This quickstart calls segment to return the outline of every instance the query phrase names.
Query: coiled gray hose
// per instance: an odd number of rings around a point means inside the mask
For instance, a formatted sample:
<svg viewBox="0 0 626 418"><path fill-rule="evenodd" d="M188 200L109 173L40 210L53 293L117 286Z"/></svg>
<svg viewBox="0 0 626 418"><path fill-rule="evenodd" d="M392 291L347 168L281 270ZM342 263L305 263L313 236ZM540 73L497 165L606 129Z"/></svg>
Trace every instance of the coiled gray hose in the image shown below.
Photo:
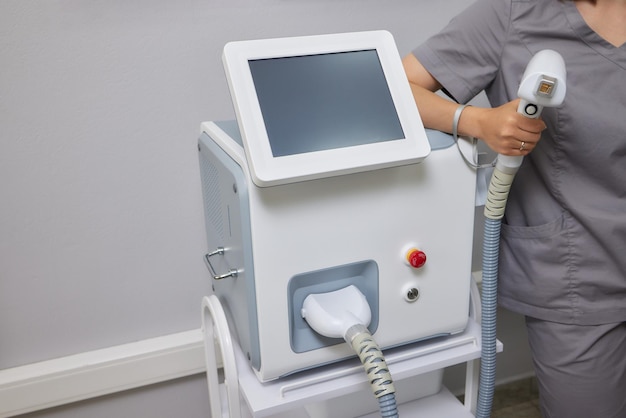
<svg viewBox="0 0 626 418"><path fill-rule="evenodd" d="M482 307L481 333L482 337L481 360L479 391L476 418L489 418L491 412L495 380L496 358L496 320L499 244L501 224L501 219L487 219L486 218L484 229L483 256L482 266L483 270L481 303Z"/></svg>
<svg viewBox="0 0 626 418"><path fill-rule="evenodd" d="M361 325L355 325L349 329L346 333L345 339L352 347L360 359L368 376L371 388L375 396L377 397L382 418L399 418L395 396L395 390L392 379L382 352L365 326Z"/></svg>
<svg viewBox="0 0 626 418"><path fill-rule="evenodd" d="M487 199L484 212L486 217L484 229L482 265L483 274L482 279L482 292L481 301L482 309L481 332L481 361L479 389L476 418L490 418L495 382L496 358L496 323L499 255L501 223L509 193L517 168L501 168L497 165L492 176L488 191Z"/></svg>

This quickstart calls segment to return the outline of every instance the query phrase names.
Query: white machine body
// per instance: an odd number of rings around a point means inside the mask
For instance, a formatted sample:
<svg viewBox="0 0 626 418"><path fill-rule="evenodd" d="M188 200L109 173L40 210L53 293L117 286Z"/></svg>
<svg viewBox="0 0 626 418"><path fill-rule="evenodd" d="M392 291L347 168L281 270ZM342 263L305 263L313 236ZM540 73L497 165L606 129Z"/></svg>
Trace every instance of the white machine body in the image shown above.
<svg viewBox="0 0 626 418"><path fill-rule="evenodd" d="M433 132L428 134L432 152L423 162L268 187L255 186L236 122L204 122L199 144L209 254L207 258L215 293L223 304L234 334L260 380L266 381L353 356L349 346L340 339L330 339L316 335L301 317L302 301L307 294L328 291L354 284L366 296L372 312L370 329L379 345L384 349L422 340L456 333L465 329L468 320L475 195L475 171L466 165L449 135ZM413 267L406 259L411 249L423 250L427 259L423 267Z"/></svg>

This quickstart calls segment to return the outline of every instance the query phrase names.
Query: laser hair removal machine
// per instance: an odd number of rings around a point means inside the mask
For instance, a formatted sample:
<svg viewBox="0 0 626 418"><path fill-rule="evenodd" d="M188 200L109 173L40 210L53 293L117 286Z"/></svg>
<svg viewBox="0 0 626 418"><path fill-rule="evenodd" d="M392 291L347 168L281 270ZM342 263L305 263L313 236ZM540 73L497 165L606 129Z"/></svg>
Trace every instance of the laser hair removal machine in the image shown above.
<svg viewBox="0 0 626 418"><path fill-rule="evenodd" d="M223 59L237 121L203 122L199 148L208 248L206 260L215 294L223 307L231 331L259 381L265 382L356 356L345 340L343 324L332 325L337 317L356 318L383 350L462 332L468 323L475 194L475 171L465 163L449 135L424 130L394 42L388 31L368 32L235 42L225 46Z"/></svg>

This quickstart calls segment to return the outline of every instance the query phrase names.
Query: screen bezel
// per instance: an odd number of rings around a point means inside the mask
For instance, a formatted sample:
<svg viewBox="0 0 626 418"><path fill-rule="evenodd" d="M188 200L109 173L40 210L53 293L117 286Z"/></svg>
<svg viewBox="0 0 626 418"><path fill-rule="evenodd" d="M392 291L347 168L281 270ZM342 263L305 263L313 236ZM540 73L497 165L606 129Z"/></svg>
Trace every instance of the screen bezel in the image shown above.
<svg viewBox="0 0 626 418"><path fill-rule="evenodd" d="M223 61L252 179L257 186L265 187L421 162L430 153L430 147L393 38L387 30L351 33L230 42L224 48ZM249 64L250 60L358 51L376 50L405 137L397 140L274 157L271 148Z"/></svg>

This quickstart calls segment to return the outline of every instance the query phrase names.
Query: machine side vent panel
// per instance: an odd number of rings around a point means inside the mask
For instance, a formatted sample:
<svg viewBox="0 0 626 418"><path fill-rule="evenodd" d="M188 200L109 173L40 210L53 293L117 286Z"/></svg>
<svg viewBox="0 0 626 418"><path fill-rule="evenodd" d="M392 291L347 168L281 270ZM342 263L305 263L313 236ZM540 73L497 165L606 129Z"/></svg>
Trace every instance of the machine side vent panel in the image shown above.
<svg viewBox="0 0 626 418"><path fill-rule="evenodd" d="M205 214L207 222L210 222L222 242L225 238L224 231L224 223L221 208L222 208L222 204L220 188L220 181L218 169L207 159L202 158L201 161L201 171L203 190Z"/></svg>

